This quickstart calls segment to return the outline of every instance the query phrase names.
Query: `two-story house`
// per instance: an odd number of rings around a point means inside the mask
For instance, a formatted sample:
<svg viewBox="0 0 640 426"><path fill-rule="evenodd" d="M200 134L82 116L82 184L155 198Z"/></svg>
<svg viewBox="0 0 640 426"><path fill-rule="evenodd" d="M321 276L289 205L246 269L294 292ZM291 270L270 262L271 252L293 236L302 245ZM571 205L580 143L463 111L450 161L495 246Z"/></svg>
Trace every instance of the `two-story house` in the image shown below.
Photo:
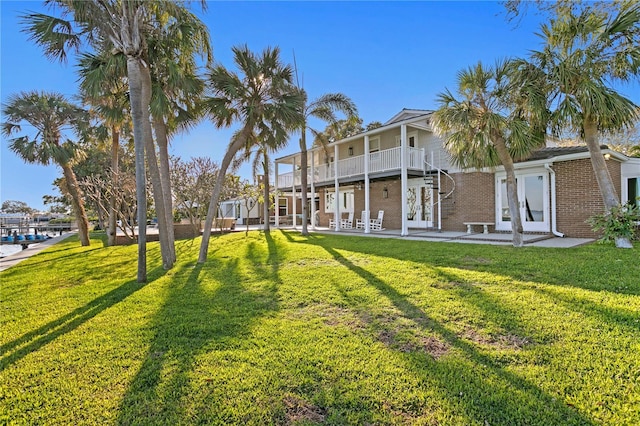
<svg viewBox="0 0 640 426"><path fill-rule="evenodd" d="M511 232L510 219L506 195L506 176L502 167L480 170L463 170L453 165L441 139L434 134L430 124L432 111L404 109L380 127L333 143L327 147L315 147L308 152L308 200L311 226L327 227L334 218L345 218L350 213L358 220L364 215L374 218L384 210L383 228L397 229L402 236L408 235L410 229L434 229L448 231L466 231L469 223L487 223L495 231ZM516 163L521 215L525 232L554 234L575 237L594 237L593 233L585 220L603 211L603 204L586 147L557 147L549 146L533 153L528 160ZM295 217L301 213L300 184L300 152L277 159L275 164L277 197L275 213L276 226L283 215ZM640 193L640 159L628 157L608 149L603 149L620 201L636 200ZM365 220L364 233L370 232L369 220ZM338 220L335 229L341 229Z"/></svg>

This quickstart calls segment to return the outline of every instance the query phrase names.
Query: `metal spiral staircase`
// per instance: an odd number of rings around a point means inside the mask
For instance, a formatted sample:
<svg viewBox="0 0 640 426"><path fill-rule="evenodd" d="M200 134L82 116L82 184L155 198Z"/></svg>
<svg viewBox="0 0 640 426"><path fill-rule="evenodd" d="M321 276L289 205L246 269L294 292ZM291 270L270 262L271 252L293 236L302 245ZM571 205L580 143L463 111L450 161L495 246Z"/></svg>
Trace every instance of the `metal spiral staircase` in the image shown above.
<svg viewBox="0 0 640 426"><path fill-rule="evenodd" d="M424 164L424 181L426 186L434 190L437 194L437 198L433 203L434 207L437 207L438 217L438 230L442 229L442 219L448 217L453 211L454 205L453 196L456 184L454 178L443 169L435 165L433 152L430 159L425 155ZM450 186L447 190L443 190L443 179L448 180Z"/></svg>

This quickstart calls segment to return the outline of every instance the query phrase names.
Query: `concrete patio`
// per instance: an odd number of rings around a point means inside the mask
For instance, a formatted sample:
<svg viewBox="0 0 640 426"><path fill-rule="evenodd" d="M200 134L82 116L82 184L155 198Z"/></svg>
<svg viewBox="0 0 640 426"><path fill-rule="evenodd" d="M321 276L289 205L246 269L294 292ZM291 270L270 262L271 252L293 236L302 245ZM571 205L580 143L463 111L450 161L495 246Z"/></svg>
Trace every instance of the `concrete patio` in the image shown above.
<svg viewBox="0 0 640 426"><path fill-rule="evenodd" d="M438 242L448 242L478 244L505 245L512 245L512 233L475 233L444 231L440 232L436 230L409 229L409 236L401 236L401 230L397 229L385 229L381 231L373 231L366 235L362 229L343 229L335 231L326 227L317 227L313 231L309 225L310 232L365 236L383 238L397 238ZM551 234L524 234L524 245L527 246L565 248L574 247L594 242L596 239L557 237ZM280 229L300 229L300 226L296 227L288 226L281 226Z"/></svg>

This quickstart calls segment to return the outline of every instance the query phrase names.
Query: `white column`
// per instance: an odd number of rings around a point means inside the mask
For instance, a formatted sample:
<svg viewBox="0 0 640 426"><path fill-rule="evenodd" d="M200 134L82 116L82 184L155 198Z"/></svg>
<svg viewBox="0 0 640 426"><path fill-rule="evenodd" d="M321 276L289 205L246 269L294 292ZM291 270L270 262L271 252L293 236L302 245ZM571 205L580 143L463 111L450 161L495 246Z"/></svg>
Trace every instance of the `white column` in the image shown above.
<svg viewBox="0 0 640 426"><path fill-rule="evenodd" d="M365 211L367 212L367 216L362 220L365 220L364 234L370 233L370 220L371 215L370 210L370 191L369 168L369 162L370 158L369 149L369 136L365 134L364 141L364 169L365 207Z"/></svg>
<svg viewBox="0 0 640 426"><path fill-rule="evenodd" d="M408 223L407 216L408 212L407 205L408 180L407 171L407 132L406 125L401 125L401 153L400 151L401 158L401 201L402 205L401 209L402 213L402 225L401 236L408 236Z"/></svg>
<svg viewBox="0 0 640 426"><path fill-rule="evenodd" d="M275 227L278 228L279 226L279 207L278 184L279 179L278 176L278 161L275 162L274 171L275 175L274 184L275 197L274 198L275 206L274 210L275 220ZM265 217L265 228L268 221L269 217ZM264 200L265 204L269 202L269 200Z"/></svg>
<svg viewBox="0 0 640 426"><path fill-rule="evenodd" d="M339 231L340 229L340 223L341 219L340 210L340 195L339 190L338 167L338 145L334 145L334 180L335 196L334 217L336 225L334 230Z"/></svg>
<svg viewBox="0 0 640 426"><path fill-rule="evenodd" d="M292 191L292 199L293 203L292 210L292 223L294 228L296 228L296 216L297 212L296 205L296 187L295 183L296 175L296 161L295 156L292 161L293 163L293 170Z"/></svg>
<svg viewBox="0 0 640 426"><path fill-rule="evenodd" d="M315 210L315 163L315 153L312 149L311 154L311 164L310 168L311 172L310 181L310 207L309 211L311 222L311 227L314 231L317 225L315 221L316 217Z"/></svg>

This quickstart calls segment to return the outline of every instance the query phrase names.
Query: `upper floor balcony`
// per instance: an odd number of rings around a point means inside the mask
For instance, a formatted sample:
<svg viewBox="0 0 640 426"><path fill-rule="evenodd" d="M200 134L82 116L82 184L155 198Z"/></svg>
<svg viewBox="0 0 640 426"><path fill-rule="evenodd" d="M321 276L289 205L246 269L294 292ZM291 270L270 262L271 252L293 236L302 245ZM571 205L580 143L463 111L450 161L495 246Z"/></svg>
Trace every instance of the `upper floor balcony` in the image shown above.
<svg viewBox="0 0 640 426"><path fill-rule="evenodd" d="M330 184L335 182L336 172L338 180L358 180L364 178L365 170L365 161L368 156L368 169L370 177L392 174L394 172L401 173L401 147L382 150L363 155L349 157L338 161L337 165L333 163L318 165L308 169L308 184L313 179L314 184ZM411 147L407 147L406 154L406 166L408 171L423 173L428 170L437 168L441 166L433 164L425 150ZM277 188L288 188L301 185L301 170L278 175Z"/></svg>

